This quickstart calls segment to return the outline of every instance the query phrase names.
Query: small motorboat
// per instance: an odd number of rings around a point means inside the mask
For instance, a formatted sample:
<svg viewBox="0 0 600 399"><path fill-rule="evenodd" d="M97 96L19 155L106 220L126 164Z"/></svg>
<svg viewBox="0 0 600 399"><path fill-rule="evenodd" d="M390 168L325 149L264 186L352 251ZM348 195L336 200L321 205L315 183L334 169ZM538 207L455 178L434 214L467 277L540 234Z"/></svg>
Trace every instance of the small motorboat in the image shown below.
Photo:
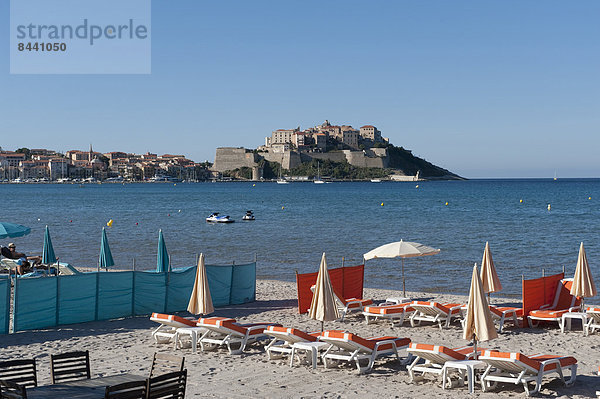
<svg viewBox="0 0 600 399"><path fill-rule="evenodd" d="M213 223L233 223L234 221L228 216L220 216L218 212L213 212L210 216L206 218L206 222Z"/></svg>
<svg viewBox="0 0 600 399"><path fill-rule="evenodd" d="M248 210L244 216L243 216L242 220L250 221L254 221L255 219L255 217L252 210Z"/></svg>

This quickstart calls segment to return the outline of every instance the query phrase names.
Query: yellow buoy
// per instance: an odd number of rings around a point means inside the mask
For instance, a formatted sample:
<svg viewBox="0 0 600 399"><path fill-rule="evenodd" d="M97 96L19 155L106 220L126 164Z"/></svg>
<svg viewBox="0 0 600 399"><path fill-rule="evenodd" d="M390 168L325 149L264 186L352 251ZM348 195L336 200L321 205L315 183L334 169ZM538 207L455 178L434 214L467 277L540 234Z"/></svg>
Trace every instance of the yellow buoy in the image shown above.
<svg viewBox="0 0 600 399"><path fill-rule="evenodd" d="M178 184L174 183L174 187L175 186Z"/></svg>
<svg viewBox="0 0 600 399"><path fill-rule="evenodd" d="M253 184L253 187L257 186L255 185L257 184Z"/></svg>
<svg viewBox="0 0 600 399"><path fill-rule="evenodd" d="M108 227L112 227L113 223L113 220L111 219L106 223Z"/></svg>
<svg viewBox="0 0 600 399"><path fill-rule="evenodd" d="M591 196L587 198L589 199L587 200L591 200Z"/></svg>
<svg viewBox="0 0 600 399"><path fill-rule="evenodd" d="M445 202L446 207L449 203L447 202Z"/></svg>
<svg viewBox="0 0 600 399"><path fill-rule="evenodd" d="M281 208L282 210L286 208L284 207L283 205Z"/></svg>
<svg viewBox="0 0 600 399"><path fill-rule="evenodd" d="M416 185L416 188L419 188L419 185Z"/></svg>
<svg viewBox="0 0 600 399"><path fill-rule="evenodd" d="M551 210L551 206L549 203L547 206L547 210L550 211Z"/></svg>
<svg viewBox="0 0 600 399"><path fill-rule="evenodd" d="M382 201L381 206L384 206L384 203Z"/></svg>
<svg viewBox="0 0 600 399"><path fill-rule="evenodd" d="M524 200L520 199L520 203L523 203L523 201Z"/></svg>

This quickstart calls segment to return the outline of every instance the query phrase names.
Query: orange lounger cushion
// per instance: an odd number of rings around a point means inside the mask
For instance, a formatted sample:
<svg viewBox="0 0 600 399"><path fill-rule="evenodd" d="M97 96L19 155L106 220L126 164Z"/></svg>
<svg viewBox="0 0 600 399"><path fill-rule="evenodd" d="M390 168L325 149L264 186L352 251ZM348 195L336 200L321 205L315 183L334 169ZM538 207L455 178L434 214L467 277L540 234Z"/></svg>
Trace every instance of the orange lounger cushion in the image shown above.
<svg viewBox="0 0 600 399"><path fill-rule="evenodd" d="M316 342L320 333L307 333L301 330L293 328L288 328L281 326L276 325L268 326L266 330L269 332L275 332L279 333L292 335L300 338L306 341L311 342Z"/></svg>
<svg viewBox="0 0 600 399"><path fill-rule="evenodd" d="M456 360L467 360L468 356L472 353L474 348L471 346L467 346L455 348L449 348L444 346L438 345L425 344L415 343L411 343L409 347L409 351L413 350L417 351L426 351L434 353L438 353L443 354L447 356Z"/></svg>
<svg viewBox="0 0 600 399"><path fill-rule="evenodd" d="M349 306L347 307L352 308L356 308L373 304L373 300L369 299L347 298L349 299L343 299L344 304Z"/></svg>
<svg viewBox="0 0 600 399"><path fill-rule="evenodd" d="M587 307L586 311L589 312L600 312L600 307L594 306L590 307Z"/></svg>
<svg viewBox="0 0 600 399"><path fill-rule="evenodd" d="M436 302L414 301L411 304L415 306L424 306L433 307L441 311L446 314L456 314L460 313L460 309L455 307L460 307L462 304L452 303L444 303L444 304ZM452 310L451 308L456 308Z"/></svg>
<svg viewBox="0 0 600 399"><path fill-rule="evenodd" d="M532 371L539 372L542 366L541 362L554 359L558 360L562 368L568 366L576 364L577 360L573 357L569 356L564 357L551 355L539 355L527 356L521 353L502 352L494 351L484 351L483 356L490 359L509 360L519 362L529 367ZM555 362L544 366L544 371L552 370L556 368Z"/></svg>
<svg viewBox="0 0 600 399"><path fill-rule="evenodd" d="M212 317L210 318L203 318L198 321L199 325L208 327L213 326L220 327L237 333L241 335L245 335L250 327L260 326L279 325L274 323L261 323L241 324L237 323L235 319L220 317ZM258 329L250 331L250 335L254 335L263 334L263 330Z"/></svg>
<svg viewBox="0 0 600 399"><path fill-rule="evenodd" d="M196 321L189 320L179 316L173 315L164 314L156 313L152 313L150 318L151 320L162 324L166 324L175 327L196 327L197 325Z"/></svg>
<svg viewBox="0 0 600 399"><path fill-rule="evenodd" d="M536 310L529 312L529 316L538 318L547 319L559 319L561 318L563 314L570 312L567 308L562 310Z"/></svg>
<svg viewBox="0 0 600 399"><path fill-rule="evenodd" d="M409 303L401 303L403 304L384 306L369 306L364 308L364 312L372 314L383 315L397 314L405 312L413 311L414 309L409 306Z"/></svg>
<svg viewBox="0 0 600 399"><path fill-rule="evenodd" d="M410 338L401 338L389 336L379 337L363 338L357 335L339 330L330 330L325 332L321 335L325 338L347 341L351 342L368 350L369 351L373 351L377 343L382 341L389 340L394 341L397 348L401 348L410 344ZM381 350L392 349L392 343L382 345L377 349Z"/></svg>

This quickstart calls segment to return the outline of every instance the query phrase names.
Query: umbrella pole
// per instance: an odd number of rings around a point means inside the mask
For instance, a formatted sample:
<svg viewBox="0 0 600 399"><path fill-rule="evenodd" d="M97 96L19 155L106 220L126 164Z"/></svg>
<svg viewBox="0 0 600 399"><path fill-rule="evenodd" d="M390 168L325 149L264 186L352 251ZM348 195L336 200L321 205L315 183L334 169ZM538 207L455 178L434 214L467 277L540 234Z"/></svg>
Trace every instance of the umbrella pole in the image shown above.
<svg viewBox="0 0 600 399"><path fill-rule="evenodd" d="M474 335L473 337L474 347L474 360L477 360L478 355L477 350L477 340Z"/></svg>
<svg viewBox="0 0 600 399"><path fill-rule="evenodd" d="M406 297L405 284L404 267L404 258L401 258L402 268L402 280L403 292L403 296Z"/></svg>
<svg viewBox="0 0 600 399"><path fill-rule="evenodd" d="M321 332L325 331L324 330L324 323L325 322L321 321Z"/></svg>

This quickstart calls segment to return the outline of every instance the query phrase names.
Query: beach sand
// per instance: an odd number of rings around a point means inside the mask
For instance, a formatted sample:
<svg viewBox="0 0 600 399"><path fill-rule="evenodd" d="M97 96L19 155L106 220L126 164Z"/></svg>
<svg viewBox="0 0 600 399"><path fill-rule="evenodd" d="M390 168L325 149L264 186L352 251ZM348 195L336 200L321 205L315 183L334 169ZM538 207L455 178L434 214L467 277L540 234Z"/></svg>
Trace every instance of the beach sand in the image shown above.
<svg viewBox="0 0 600 399"><path fill-rule="evenodd" d="M185 363L188 373L187 398L202 397L234 398L291 397L400 397L405 398L428 397L526 397L522 386L504 384L484 394L478 386L474 395L468 395L466 386L442 390L439 376L430 376L419 382L411 383L405 367L392 360L378 361L371 373L359 375L353 366L325 369L321 364L315 371L304 363L289 367L287 358L270 361L261 346L253 346L248 352L241 355L228 355L226 350L191 353L190 347L174 351L172 344L155 344L150 333L157 325L145 317L132 318L64 326L54 329L22 332L1 336L0 353L2 359L37 358L39 385L50 384L49 354L76 350L90 350L92 376L102 376L125 372L142 375L148 374L154 352L174 353L185 357ZM521 351L526 354L542 353L574 356L578 361L578 377L573 387L565 387L557 380L546 379L541 394L556 397L595 397L595 391L600 389L600 377L597 372L600 361L600 333L585 337L579 329L563 335L558 328L521 329L508 326L498 339L480 344L480 346L505 351ZM266 280L257 280L257 301L253 303L219 308L213 315L232 317L242 322L277 322L285 326L311 331L320 330L320 323L297 313L296 291L295 283ZM362 315L351 315L343 322L325 322L325 328L346 330L364 336L392 335L411 338L412 342L437 344L453 347L469 344L461 336L460 326L456 322L447 331L428 324L412 328L407 321L402 327L391 327L390 322L380 321L367 325ZM468 298L459 296L410 292L410 298L464 303ZM383 301L386 297L400 296L398 292L385 290L365 289L365 297ZM492 304L511 303L493 295Z"/></svg>

